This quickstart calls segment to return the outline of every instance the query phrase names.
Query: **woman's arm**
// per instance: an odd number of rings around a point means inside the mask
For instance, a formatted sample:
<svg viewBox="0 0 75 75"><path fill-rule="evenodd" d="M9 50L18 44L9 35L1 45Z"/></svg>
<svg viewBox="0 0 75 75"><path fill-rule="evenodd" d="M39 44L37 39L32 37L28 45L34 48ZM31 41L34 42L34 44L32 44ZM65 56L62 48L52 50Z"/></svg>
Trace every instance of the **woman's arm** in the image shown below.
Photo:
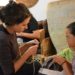
<svg viewBox="0 0 75 75"><path fill-rule="evenodd" d="M35 45L31 47L21 56L21 58L15 62L14 63L15 72L17 72L23 65L28 58L32 55L36 54L38 46L39 45Z"/></svg>
<svg viewBox="0 0 75 75"><path fill-rule="evenodd" d="M28 38L33 39L39 39L40 37L40 30L35 30L37 31L33 31L33 33L27 33L25 32L17 33L16 32L17 36Z"/></svg>

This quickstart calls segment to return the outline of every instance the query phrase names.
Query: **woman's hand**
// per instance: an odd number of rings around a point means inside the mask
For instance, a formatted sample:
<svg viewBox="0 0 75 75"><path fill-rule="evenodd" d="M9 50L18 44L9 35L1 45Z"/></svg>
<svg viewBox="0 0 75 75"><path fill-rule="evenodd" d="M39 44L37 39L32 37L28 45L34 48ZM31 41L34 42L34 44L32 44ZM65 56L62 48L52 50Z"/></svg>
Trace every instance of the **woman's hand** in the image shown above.
<svg viewBox="0 0 75 75"><path fill-rule="evenodd" d="M26 52L29 56L35 55L37 53L38 45L33 45L35 46L31 46Z"/></svg>
<svg viewBox="0 0 75 75"><path fill-rule="evenodd" d="M34 31L33 32L33 36L35 36L38 40L40 37L40 30L36 30Z"/></svg>

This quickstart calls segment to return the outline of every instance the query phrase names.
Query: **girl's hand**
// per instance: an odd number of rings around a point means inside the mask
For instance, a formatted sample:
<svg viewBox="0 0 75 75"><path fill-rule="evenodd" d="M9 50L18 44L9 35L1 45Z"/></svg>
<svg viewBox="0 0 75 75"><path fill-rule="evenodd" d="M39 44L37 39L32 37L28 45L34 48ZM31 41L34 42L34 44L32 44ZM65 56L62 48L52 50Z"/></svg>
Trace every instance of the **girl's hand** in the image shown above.
<svg viewBox="0 0 75 75"><path fill-rule="evenodd" d="M65 58L64 58L61 56L56 55L56 56L53 57L53 61L59 64L60 65L61 65L65 62L66 62Z"/></svg>

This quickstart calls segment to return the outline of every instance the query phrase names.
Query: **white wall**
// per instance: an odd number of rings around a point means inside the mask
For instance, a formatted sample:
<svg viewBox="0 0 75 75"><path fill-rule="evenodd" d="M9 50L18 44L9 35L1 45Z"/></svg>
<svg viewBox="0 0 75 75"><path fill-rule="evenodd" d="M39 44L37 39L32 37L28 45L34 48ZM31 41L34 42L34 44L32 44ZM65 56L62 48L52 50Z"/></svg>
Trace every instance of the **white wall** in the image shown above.
<svg viewBox="0 0 75 75"><path fill-rule="evenodd" d="M47 8L47 4L50 2L55 1L57 0L38 0L38 3L36 5L29 9L33 15L36 19L38 21L46 19L46 14L47 16L46 12ZM0 0L0 6L5 6L9 1L10 0Z"/></svg>
<svg viewBox="0 0 75 75"><path fill-rule="evenodd" d="M48 12L46 12L48 3L51 2L56 1L58 0L39 0L37 4L33 7L29 9L33 15L36 19L36 20L41 21L39 20L43 20L47 18L46 14L47 15L46 13Z"/></svg>
<svg viewBox="0 0 75 75"><path fill-rule="evenodd" d="M0 6L6 6L4 5L8 4L9 0L0 0ZM14 0L14 1L15 1L16 0Z"/></svg>
<svg viewBox="0 0 75 75"><path fill-rule="evenodd" d="M10 0L0 0L0 6L5 6L8 2Z"/></svg>

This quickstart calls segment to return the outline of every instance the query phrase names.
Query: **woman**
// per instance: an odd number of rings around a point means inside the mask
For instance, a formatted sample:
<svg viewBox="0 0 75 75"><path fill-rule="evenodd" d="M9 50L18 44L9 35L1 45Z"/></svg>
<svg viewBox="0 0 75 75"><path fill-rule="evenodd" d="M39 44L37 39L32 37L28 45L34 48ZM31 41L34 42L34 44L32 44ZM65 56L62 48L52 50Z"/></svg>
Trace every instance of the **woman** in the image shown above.
<svg viewBox="0 0 75 75"><path fill-rule="evenodd" d="M62 66L66 73L66 75L75 75L75 53L74 55L75 51L75 22L74 22L70 24L69 24L66 29L66 35L67 41L69 46L73 52L73 55L72 64L69 63L65 60L66 59L60 56L58 56L54 57L54 61L61 65L62 65Z"/></svg>
<svg viewBox="0 0 75 75"><path fill-rule="evenodd" d="M37 30L37 33L34 33L34 31L38 29L38 24L36 20L32 15L30 21L28 24L28 29L27 29L20 33L17 33L17 36L23 40L23 42L28 42L34 39L39 39L39 34L40 34Z"/></svg>
<svg viewBox="0 0 75 75"><path fill-rule="evenodd" d="M21 33L17 33L17 36L23 40L23 42L28 42L34 39L38 39L39 35L39 33L38 32L34 34L33 32L38 29L38 23L34 17L33 16L32 14L31 17L31 18L28 24L28 29L26 29L22 32ZM28 13L32 13L27 9L29 8L25 9Z"/></svg>
<svg viewBox="0 0 75 75"><path fill-rule="evenodd" d="M18 48L18 45L16 39L16 34L14 33L19 32L21 32L26 29L28 28L27 25L28 24L31 17L31 14L30 13L26 13L28 12L24 9L27 8L22 4L20 3L18 4L12 1L9 2L9 3L0 10L0 20L1 20L3 24L1 25L0 26L0 71L1 71L0 75L25 75L23 69L24 71L24 63L30 56L34 55L37 51L38 45L35 45L31 47L21 56L20 56Z"/></svg>

